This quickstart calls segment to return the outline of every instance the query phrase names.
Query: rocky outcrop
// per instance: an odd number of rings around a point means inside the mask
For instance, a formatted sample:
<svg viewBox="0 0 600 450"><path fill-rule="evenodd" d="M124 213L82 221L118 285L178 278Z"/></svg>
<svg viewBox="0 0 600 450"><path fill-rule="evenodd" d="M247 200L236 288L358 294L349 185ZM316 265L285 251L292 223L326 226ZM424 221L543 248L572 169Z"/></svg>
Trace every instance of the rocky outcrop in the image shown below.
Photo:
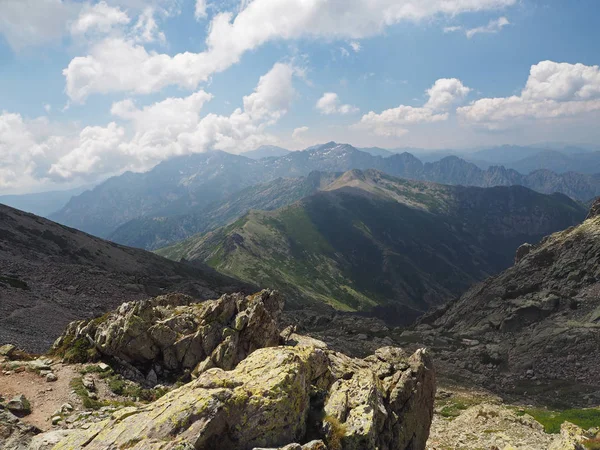
<svg viewBox="0 0 600 450"><path fill-rule="evenodd" d="M437 344L436 362L442 371L459 375L506 393L518 393L525 389L531 395L547 396L549 391L557 402L564 400L567 405L579 404L583 406L600 404L599 378L600 363L600 215L595 215L593 207L591 217L580 225L546 237L534 247L522 252L515 265L501 274L475 286L440 314L422 322L415 328L423 345ZM565 399L556 396L556 385L564 386ZM578 388L569 390L575 383Z"/></svg>
<svg viewBox="0 0 600 450"><path fill-rule="evenodd" d="M279 330L278 326L284 303L280 294L266 290L254 295L227 294L216 300L196 304L191 297L179 294L168 295L140 301L125 303L115 311L99 319L72 323L54 345L54 352L66 354L75 343L81 347L91 347L102 355L116 358L140 370L150 385L156 384L159 378L176 378L193 373L194 375L213 367L230 370L255 349L279 345Z"/></svg>
<svg viewBox="0 0 600 450"><path fill-rule="evenodd" d="M589 211L588 215L585 220L593 218L599 215L600 215L600 198L597 198L592 204Z"/></svg>
<svg viewBox="0 0 600 450"><path fill-rule="evenodd" d="M231 371L213 368L201 373L196 380L173 391L148 406L124 408L114 413L111 419L93 424L87 429L76 430L56 445L54 450L65 449L103 450L108 448L151 449L215 449L248 450L256 448L370 449L408 450L425 448L432 416L435 382L432 364L427 351L421 350L409 357L400 349L382 348L374 355L360 361L326 349L322 343L317 347L310 341L293 346L257 349ZM301 444L315 440L324 442L311 442L311 448Z"/></svg>
<svg viewBox="0 0 600 450"><path fill-rule="evenodd" d="M99 319L74 323L56 343L55 350L59 352L88 343L111 362L117 360L135 367L149 369L153 375L192 373L194 379L147 405L125 407L114 411L108 419L87 422L58 436L45 433L37 436L35 442L53 442L53 450L67 449L208 450L216 449L231 450L270 449L305 450L420 450L425 448L433 413L435 390L434 368L428 351L421 348L411 356L399 348L383 347L361 360L330 349L324 342L294 333L292 326L281 336L279 322L283 307L283 298L276 292L266 290L254 295L225 295L217 300L195 305L188 296L173 295L124 304L118 310Z"/></svg>
<svg viewBox="0 0 600 450"><path fill-rule="evenodd" d="M30 441L40 430L21 421L17 416L13 415L10 411L3 409L2 403L0 406L0 450L28 450Z"/></svg>

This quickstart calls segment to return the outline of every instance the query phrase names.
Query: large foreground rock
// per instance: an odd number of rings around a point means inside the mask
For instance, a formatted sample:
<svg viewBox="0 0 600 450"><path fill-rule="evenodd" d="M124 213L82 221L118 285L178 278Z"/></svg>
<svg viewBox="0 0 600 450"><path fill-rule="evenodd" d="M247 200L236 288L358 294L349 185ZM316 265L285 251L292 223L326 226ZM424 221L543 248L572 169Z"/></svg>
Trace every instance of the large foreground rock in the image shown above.
<svg viewBox="0 0 600 450"><path fill-rule="evenodd" d="M196 304L191 297L179 294L173 294L140 301L125 303L115 311L97 319L72 323L54 345L54 351L68 355L73 346L80 348L91 347L103 355L117 358L141 370L151 384L156 384L158 375L178 377L192 371L196 374L211 367L217 367L228 370L233 368L250 353L259 348L274 346L279 344L279 321L284 305L281 295L276 292L266 290L254 295L226 294L219 299Z"/></svg>
<svg viewBox="0 0 600 450"><path fill-rule="evenodd" d="M255 448L277 448L292 444L289 448L299 448L310 441L323 440L328 449L424 450L432 417L435 388L434 371L427 351L421 349L410 357L398 348L384 348L362 361L328 350L322 343L306 340L294 346L257 349L231 371L213 368L201 373L197 379L169 393L152 404L139 408L126 408L114 413L111 419L93 424L87 429L75 430L53 448L96 450L127 448L139 450L196 449L249 450ZM326 448L317 442L313 442L309 448Z"/></svg>

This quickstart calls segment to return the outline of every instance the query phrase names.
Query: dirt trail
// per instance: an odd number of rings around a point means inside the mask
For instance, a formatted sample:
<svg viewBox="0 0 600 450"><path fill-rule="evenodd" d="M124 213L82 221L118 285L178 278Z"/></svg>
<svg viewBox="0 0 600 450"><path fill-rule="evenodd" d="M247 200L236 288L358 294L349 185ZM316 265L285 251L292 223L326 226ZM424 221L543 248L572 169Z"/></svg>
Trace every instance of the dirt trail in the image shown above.
<svg viewBox="0 0 600 450"><path fill-rule="evenodd" d="M81 407L81 403L75 394L71 394L70 382L73 378L78 376L78 366L67 366L57 363L52 366L52 369L59 379L54 382L47 382L45 378L35 373L26 371L5 375L0 370L0 395L9 400L16 395L23 394L31 402L32 413L22 418L23 421L39 428L44 431L52 428L50 419L53 413L65 403L69 403L75 407Z"/></svg>

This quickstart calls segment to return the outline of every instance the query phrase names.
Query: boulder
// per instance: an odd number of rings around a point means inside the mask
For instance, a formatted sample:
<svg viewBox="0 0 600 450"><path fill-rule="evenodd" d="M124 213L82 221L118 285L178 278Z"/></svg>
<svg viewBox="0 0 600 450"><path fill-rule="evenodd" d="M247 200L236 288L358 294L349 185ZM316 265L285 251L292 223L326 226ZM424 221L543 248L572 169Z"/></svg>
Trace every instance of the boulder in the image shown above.
<svg viewBox="0 0 600 450"><path fill-rule="evenodd" d="M297 345L256 349L232 370L212 368L200 373L198 378L146 406L121 409L108 420L91 424L88 429L77 429L56 444L55 450L83 448L87 450L114 448L145 449L201 449L247 450L264 448L294 450L357 449L424 450L432 417L435 382L432 364L427 351L421 349L409 357L401 349L385 348L364 359L354 359L322 347ZM338 426L332 435L330 426L333 422Z"/></svg>
<svg viewBox="0 0 600 450"><path fill-rule="evenodd" d="M125 303L114 312L100 319L71 323L64 334L54 344L53 351L59 354L74 341L93 346L102 354L113 357L137 368L142 368L155 367L164 368L164 375L179 375L192 372L196 375L207 368L216 367L231 369L253 351L259 348L279 345L279 321L283 308L283 299L278 292L265 290L257 294L246 297L242 294L227 294L216 300L197 303L190 297L178 293L145 300ZM158 383L157 371L148 378L148 384Z"/></svg>
<svg viewBox="0 0 600 450"><path fill-rule="evenodd" d="M16 346L15 346L11 344L7 344L0 346L0 356L5 356L9 358L10 358L16 349Z"/></svg>
<svg viewBox="0 0 600 450"><path fill-rule="evenodd" d="M586 448L584 444L590 437L583 429L569 422L565 422L561 425L560 436L550 445L549 450L585 450Z"/></svg>
<svg viewBox="0 0 600 450"><path fill-rule="evenodd" d="M528 243L525 243L518 247L518 248L515 255L514 263L516 264L518 263L534 249L534 246Z"/></svg>
<svg viewBox="0 0 600 450"><path fill-rule="evenodd" d="M31 413L31 407L30 403L25 396L22 394L14 397L8 402L6 406L8 410L15 414L22 416L26 415Z"/></svg>
<svg viewBox="0 0 600 450"><path fill-rule="evenodd" d="M30 441L40 430L23 422L9 411L0 409L0 450L28 450Z"/></svg>

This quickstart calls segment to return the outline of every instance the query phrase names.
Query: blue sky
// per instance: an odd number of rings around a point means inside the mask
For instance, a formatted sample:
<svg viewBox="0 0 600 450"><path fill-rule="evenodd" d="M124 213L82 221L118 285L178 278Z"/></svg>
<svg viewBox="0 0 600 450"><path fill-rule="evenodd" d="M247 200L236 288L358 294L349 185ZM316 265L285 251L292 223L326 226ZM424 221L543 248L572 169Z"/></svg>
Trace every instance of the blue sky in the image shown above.
<svg viewBox="0 0 600 450"><path fill-rule="evenodd" d="M595 0L244 0L113 0L99 1L49 0L1 0L0 11L0 193L23 192L68 187L130 170L145 170L171 156L216 148L241 153L266 142L297 150L330 139L362 146L445 148L460 148L555 141L598 144L600 135L597 125L600 115L600 54L596 45L600 40L600 4Z"/></svg>

